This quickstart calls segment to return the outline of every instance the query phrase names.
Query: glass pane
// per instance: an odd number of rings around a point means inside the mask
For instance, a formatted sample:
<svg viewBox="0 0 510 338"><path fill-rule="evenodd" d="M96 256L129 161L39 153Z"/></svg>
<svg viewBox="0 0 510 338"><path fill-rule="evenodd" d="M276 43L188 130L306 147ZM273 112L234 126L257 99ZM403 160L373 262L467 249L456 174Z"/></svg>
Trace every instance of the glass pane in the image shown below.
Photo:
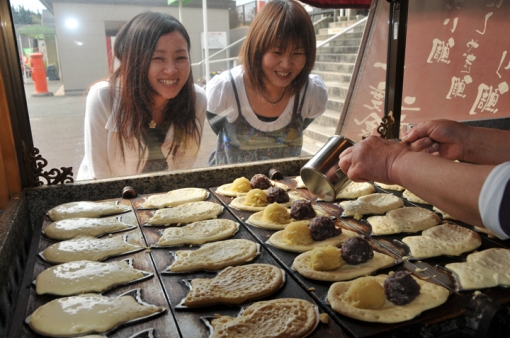
<svg viewBox="0 0 510 338"><path fill-rule="evenodd" d="M181 7L178 0L167 5L168 0L134 1L110 0L87 3L44 1L44 5L35 0L10 0L16 26L18 47L21 56L20 65L23 69L26 96L35 146L49 163L47 168L73 167L75 180L85 153L85 114L88 89L98 82L109 78L111 69L116 69L119 63L112 54L119 29L134 16L147 10L171 14L182 22L191 40L190 61L195 84L206 89L209 80L237 66L237 56L249 26L257 13L265 5L265 1L207 1L207 14L208 52L206 53L204 42L203 12L196 0L184 0ZM312 73L317 75L325 84L329 99L323 103L324 107L312 123L303 133L303 146L299 155L312 156L335 131L341 113L344 97L347 91L363 30L362 26L317 50L316 63ZM317 44L366 16L366 12L354 10L320 10L305 6L314 23ZM217 148L217 138L206 118L199 150L195 163L183 167L195 168L208 166L211 153ZM304 96L311 101L310 106L321 104L316 97ZM265 99L272 104L278 100L275 94ZM232 98L230 105L230 110L238 110ZM105 139L103 143L108 148L113 139ZM259 115L266 116L263 111L252 109ZM287 98L291 109L294 103ZM208 55L210 63L203 62Z"/></svg>

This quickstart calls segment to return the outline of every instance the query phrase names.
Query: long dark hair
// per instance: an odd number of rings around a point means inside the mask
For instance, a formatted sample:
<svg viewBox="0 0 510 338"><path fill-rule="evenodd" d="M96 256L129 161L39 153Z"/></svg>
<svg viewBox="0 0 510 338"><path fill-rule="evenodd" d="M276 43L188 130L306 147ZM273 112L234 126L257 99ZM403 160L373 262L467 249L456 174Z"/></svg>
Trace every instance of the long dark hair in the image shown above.
<svg viewBox="0 0 510 338"><path fill-rule="evenodd" d="M315 63L316 47L316 37L314 27L309 15L300 3L292 0L275 0L267 2L255 17L249 29L246 39L241 48L239 56L240 61L250 82L259 93L266 89L263 81L262 60L263 55L273 47L278 46L285 50L291 46L303 45L306 57L306 62L303 69L294 80L290 88L292 93L297 94L307 81Z"/></svg>
<svg viewBox="0 0 510 338"><path fill-rule="evenodd" d="M110 95L112 108L115 112L118 133L123 158L125 159L124 150L124 143L129 144L137 140L140 160L146 150L145 141L147 127L152 118L151 113L154 91L149 83L148 74L149 66L157 43L160 37L176 30L184 36L190 52L190 38L184 26L176 19L170 15L157 12L146 12L137 15L123 26L120 30L115 41L114 50L115 57L120 61L120 66L115 70L110 78ZM195 109L196 95L194 87L192 71L191 70L186 84L175 98L169 100L164 109L165 120L170 121L170 128L173 128L173 138L171 147L167 155L175 155L179 147L184 146L193 140L200 144L201 133L196 124L196 114Z"/></svg>

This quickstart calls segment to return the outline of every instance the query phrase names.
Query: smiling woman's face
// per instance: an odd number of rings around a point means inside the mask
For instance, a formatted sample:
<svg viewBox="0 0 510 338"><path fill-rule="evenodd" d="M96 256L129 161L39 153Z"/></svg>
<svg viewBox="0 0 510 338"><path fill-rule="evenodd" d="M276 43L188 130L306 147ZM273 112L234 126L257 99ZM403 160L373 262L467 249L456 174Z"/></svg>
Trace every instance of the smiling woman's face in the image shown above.
<svg viewBox="0 0 510 338"><path fill-rule="evenodd" d="M188 52L188 45L185 39L181 33L175 31L160 37L158 41L149 67L148 78L152 88L155 92L154 97L155 106L160 106L170 99L175 98L186 83L190 73L190 60Z"/></svg>
<svg viewBox="0 0 510 338"><path fill-rule="evenodd" d="M283 88L289 86L291 83L303 69L306 63L306 55L303 48L299 46L291 46L285 50L278 47L271 48L262 56L262 68L264 75L264 81L267 87L278 87Z"/></svg>

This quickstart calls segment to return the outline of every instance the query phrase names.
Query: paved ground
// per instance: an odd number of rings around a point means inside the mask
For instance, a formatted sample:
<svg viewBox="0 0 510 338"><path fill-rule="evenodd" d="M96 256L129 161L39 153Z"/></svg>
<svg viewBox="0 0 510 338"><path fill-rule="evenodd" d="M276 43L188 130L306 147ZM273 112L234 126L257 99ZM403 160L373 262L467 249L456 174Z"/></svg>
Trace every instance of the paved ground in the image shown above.
<svg viewBox="0 0 510 338"><path fill-rule="evenodd" d="M55 96L34 96L35 91L33 83L25 84L25 89L34 145L40 152L41 156L47 160L48 164L43 170L49 170L53 168L73 167L73 171L76 175L84 154L83 141L83 126L85 106L85 96L68 96L64 95L61 81L48 81L48 91ZM215 147L216 141L216 136L212 131L206 122L199 155L194 167L205 167L210 154Z"/></svg>

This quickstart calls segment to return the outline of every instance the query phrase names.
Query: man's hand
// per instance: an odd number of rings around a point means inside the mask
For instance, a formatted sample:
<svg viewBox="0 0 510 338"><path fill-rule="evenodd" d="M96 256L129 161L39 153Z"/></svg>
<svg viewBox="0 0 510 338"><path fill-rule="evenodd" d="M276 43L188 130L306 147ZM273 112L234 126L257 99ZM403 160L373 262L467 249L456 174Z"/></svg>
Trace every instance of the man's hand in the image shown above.
<svg viewBox="0 0 510 338"><path fill-rule="evenodd" d="M389 184L395 183L391 176L393 166L398 157L407 152L411 151L407 144L385 140L376 136L370 136L344 151L339 157L339 166L342 170L353 181L359 182L374 181Z"/></svg>

